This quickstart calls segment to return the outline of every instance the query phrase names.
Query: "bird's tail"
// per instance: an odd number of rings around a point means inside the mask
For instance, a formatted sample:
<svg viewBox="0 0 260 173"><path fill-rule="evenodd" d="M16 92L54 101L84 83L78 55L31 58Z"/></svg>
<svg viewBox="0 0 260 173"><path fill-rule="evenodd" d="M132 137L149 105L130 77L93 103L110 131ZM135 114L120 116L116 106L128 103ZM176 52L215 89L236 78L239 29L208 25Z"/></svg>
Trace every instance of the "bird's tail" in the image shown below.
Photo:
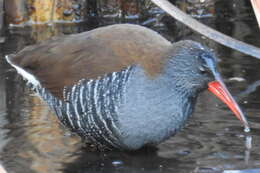
<svg viewBox="0 0 260 173"><path fill-rule="evenodd" d="M40 84L39 80L31 73L27 71L22 67L19 66L12 61L12 60L15 56L15 54L8 54L10 55L6 55L5 58L8 63L17 70L18 73L29 83L33 85L33 87L39 86Z"/></svg>

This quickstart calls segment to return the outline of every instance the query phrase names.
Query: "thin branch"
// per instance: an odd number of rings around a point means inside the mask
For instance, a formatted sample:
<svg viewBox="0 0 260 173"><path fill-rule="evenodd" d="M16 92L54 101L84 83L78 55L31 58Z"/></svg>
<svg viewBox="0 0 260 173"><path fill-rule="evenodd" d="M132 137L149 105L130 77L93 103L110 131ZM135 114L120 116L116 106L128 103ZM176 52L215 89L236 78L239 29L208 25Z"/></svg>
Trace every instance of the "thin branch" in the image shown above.
<svg viewBox="0 0 260 173"><path fill-rule="evenodd" d="M247 89L238 94L238 96L237 96L239 100L240 100L246 96L247 96L252 93L255 92L258 87L260 87L260 80L256 81L252 84L251 84L246 88Z"/></svg>
<svg viewBox="0 0 260 173"><path fill-rule="evenodd" d="M205 36L221 44L239 51L248 55L250 55L258 59L260 59L260 48L254 46L235 39L217 31L199 22L183 12L166 0L150 0L153 2L177 20L181 22L186 25L192 29Z"/></svg>
<svg viewBox="0 0 260 173"><path fill-rule="evenodd" d="M51 19L50 23L53 24L54 22L54 17L57 4L56 5L56 0L53 0L51 12Z"/></svg>

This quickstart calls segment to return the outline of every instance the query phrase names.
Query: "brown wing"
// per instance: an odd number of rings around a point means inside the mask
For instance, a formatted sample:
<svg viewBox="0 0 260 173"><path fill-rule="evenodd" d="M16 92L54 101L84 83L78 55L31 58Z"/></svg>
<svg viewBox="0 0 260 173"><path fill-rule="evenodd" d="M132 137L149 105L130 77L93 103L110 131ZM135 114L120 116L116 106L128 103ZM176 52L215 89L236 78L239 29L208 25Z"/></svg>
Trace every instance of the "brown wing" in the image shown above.
<svg viewBox="0 0 260 173"><path fill-rule="evenodd" d="M36 45L30 46L24 49L11 59L12 62L17 65L36 76L37 79L41 82L42 86L46 88L54 95L61 99L64 86L69 86L74 84L81 79L94 79L105 74L121 70L126 67L132 64L138 64L142 66L148 75L153 76L159 73L167 53L171 47L171 43L152 30L137 25L123 24L118 25L113 25L96 29L91 31L59 38L55 38Z"/></svg>

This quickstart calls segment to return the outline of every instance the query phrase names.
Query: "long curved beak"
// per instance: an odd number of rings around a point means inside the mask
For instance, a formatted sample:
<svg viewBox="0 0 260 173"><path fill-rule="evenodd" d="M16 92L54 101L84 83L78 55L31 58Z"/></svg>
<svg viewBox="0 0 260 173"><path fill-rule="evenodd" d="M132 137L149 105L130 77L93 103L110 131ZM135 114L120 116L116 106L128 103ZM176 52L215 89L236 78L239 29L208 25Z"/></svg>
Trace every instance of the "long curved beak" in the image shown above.
<svg viewBox="0 0 260 173"><path fill-rule="evenodd" d="M203 55L206 62L206 63L213 74L215 78L215 81L211 82L208 83L208 90L212 92L214 94L222 101L228 106L235 115L242 123L244 126L244 130L245 132L249 132L250 130L248 122L245 116L241 110L237 103L228 90L225 85L218 71L217 71L215 63L212 58L207 58L207 55Z"/></svg>
<svg viewBox="0 0 260 173"><path fill-rule="evenodd" d="M220 76L218 72L215 71L215 81L211 82L208 83L208 90L212 92L214 94L222 101L226 104L239 120L241 121L245 128L245 131L248 132L250 131L249 125L247 120L245 116L241 110L237 103L232 96L226 87Z"/></svg>

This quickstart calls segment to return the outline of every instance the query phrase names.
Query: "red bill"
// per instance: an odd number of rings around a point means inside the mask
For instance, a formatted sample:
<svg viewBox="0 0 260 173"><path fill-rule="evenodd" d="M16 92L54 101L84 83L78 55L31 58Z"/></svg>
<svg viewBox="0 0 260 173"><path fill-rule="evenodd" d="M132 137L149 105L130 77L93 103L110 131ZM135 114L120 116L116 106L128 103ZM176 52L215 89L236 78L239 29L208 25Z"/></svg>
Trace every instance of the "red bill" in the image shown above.
<svg viewBox="0 0 260 173"><path fill-rule="evenodd" d="M222 101L226 104L239 120L241 121L245 128L245 131L248 132L250 131L249 125L245 116L241 110L237 103L231 95L229 91L227 89L224 83L220 80L221 81L215 80L217 81L209 82L208 85L208 90L212 92L214 94Z"/></svg>

